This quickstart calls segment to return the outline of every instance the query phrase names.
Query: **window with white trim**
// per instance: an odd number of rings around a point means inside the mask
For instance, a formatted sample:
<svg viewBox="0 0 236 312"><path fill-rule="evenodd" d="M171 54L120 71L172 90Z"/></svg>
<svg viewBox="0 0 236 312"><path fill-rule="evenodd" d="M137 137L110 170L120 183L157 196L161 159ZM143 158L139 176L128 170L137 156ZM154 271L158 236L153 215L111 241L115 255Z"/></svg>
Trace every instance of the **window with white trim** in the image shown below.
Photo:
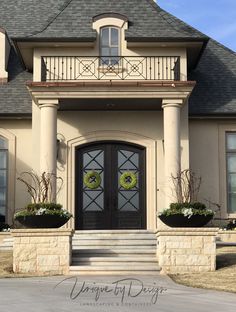
<svg viewBox="0 0 236 312"><path fill-rule="evenodd" d="M0 135L0 222L5 222L7 205L7 187L8 161L8 141Z"/></svg>
<svg viewBox="0 0 236 312"><path fill-rule="evenodd" d="M226 132L226 164L227 184L227 207L228 213L236 213L236 132Z"/></svg>
<svg viewBox="0 0 236 312"><path fill-rule="evenodd" d="M107 27L102 27L100 31L100 48L101 64L104 65L115 65L119 63L120 47L120 29L116 27L112 26L105 26Z"/></svg>

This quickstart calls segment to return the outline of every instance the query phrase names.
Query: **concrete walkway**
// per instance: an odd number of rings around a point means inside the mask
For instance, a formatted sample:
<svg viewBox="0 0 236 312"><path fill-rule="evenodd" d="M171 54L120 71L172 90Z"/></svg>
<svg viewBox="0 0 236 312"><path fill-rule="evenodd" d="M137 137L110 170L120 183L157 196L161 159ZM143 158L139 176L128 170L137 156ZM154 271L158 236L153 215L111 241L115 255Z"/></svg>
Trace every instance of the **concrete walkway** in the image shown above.
<svg viewBox="0 0 236 312"><path fill-rule="evenodd" d="M84 312L91 311L111 312L116 311L143 311L147 312L151 311L172 312L235 312L236 310L236 294L189 288L175 284L167 277L158 275L156 276L99 276L94 277L90 276L71 277L68 279L61 277L39 278L34 278L0 279L0 311L16 312L20 311L29 312L75 312L80 311Z"/></svg>

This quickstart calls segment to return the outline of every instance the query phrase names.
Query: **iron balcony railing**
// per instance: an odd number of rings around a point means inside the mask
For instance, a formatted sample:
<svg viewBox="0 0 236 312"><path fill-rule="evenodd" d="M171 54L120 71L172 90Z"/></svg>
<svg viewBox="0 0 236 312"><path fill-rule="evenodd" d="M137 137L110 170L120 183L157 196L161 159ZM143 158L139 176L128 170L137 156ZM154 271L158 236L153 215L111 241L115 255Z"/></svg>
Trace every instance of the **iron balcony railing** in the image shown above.
<svg viewBox="0 0 236 312"><path fill-rule="evenodd" d="M110 57L102 56L98 57L90 56L42 56L42 62L41 75L42 81L66 81L89 80L167 80L180 80L180 56L128 56Z"/></svg>

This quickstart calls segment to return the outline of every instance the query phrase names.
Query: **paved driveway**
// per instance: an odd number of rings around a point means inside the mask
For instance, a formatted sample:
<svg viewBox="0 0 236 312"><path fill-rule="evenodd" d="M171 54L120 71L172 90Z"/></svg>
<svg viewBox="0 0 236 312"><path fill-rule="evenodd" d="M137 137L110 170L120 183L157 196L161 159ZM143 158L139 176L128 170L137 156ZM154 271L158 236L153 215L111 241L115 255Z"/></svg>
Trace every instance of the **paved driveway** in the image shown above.
<svg viewBox="0 0 236 312"><path fill-rule="evenodd" d="M236 294L189 288L175 284L167 277L156 275L158 276L103 276L71 277L67 279L62 277L44 278L34 278L0 279L0 312L16 312L20 311L29 312L50 312L99 311L103 312L124 311L143 311L147 312L151 311L172 312L218 312L236 312Z"/></svg>

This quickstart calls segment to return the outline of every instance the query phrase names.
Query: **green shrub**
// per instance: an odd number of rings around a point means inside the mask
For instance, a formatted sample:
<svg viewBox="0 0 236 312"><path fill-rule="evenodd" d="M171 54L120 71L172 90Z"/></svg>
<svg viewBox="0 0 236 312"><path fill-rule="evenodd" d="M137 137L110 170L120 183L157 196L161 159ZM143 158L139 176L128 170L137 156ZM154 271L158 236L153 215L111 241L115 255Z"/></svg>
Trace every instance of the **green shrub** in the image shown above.
<svg viewBox="0 0 236 312"><path fill-rule="evenodd" d="M60 204L53 203L49 202L51 203L32 203L27 205L26 208L29 211L33 211L41 209L39 208L44 208L48 210L60 210L62 209L62 205Z"/></svg>
<svg viewBox="0 0 236 312"><path fill-rule="evenodd" d="M206 205L202 203L198 202L190 203L184 202L186 203L171 203L170 205L170 209L173 210L181 210L183 208L192 208L201 210L205 210L206 209Z"/></svg>

